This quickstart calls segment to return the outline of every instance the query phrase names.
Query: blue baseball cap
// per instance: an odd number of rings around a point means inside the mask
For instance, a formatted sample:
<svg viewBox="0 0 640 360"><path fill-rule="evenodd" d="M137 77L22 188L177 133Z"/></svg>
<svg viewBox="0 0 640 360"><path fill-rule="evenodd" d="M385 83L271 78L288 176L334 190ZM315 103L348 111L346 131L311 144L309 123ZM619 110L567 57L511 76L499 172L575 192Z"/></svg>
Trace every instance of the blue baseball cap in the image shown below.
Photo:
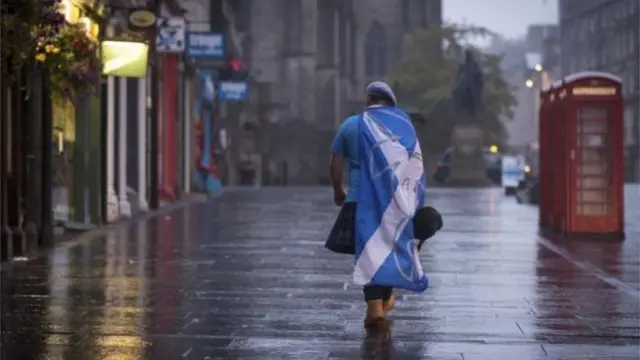
<svg viewBox="0 0 640 360"><path fill-rule="evenodd" d="M376 81L369 84L366 88L366 95L374 95L378 96L385 97L392 101L393 105L396 105L396 98L394 93L390 86L386 83L382 81Z"/></svg>

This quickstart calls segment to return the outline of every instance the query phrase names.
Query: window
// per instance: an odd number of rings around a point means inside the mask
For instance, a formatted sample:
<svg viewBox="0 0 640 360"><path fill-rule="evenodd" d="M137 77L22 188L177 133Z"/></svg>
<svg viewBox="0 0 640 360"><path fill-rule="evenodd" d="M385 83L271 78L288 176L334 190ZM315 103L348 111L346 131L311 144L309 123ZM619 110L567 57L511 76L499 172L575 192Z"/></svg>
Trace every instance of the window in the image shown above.
<svg viewBox="0 0 640 360"><path fill-rule="evenodd" d="M638 81L636 77L636 74L637 70L635 67L631 67L626 70L626 72L624 80L623 87L625 91L625 95L631 95L635 93L636 92L636 88Z"/></svg>
<svg viewBox="0 0 640 360"><path fill-rule="evenodd" d="M585 41L588 36L588 19L582 19L580 22L580 32L578 40L581 41Z"/></svg>
<svg viewBox="0 0 640 360"><path fill-rule="evenodd" d="M382 76L387 75L387 56L386 35L384 27L380 23L376 21L372 25L366 36L364 48L365 76Z"/></svg>
<svg viewBox="0 0 640 360"><path fill-rule="evenodd" d="M417 4L420 22L420 27L425 28L427 28L429 24L428 23L428 14L426 4L426 0L419 0Z"/></svg>
<svg viewBox="0 0 640 360"><path fill-rule="evenodd" d="M298 0L287 0L283 3L285 4L284 12L285 24L285 28L290 30L288 31L284 31L284 36L285 52L289 55L298 54L302 52L302 25L301 21L302 17L302 13L301 2Z"/></svg>
<svg viewBox="0 0 640 360"><path fill-rule="evenodd" d="M349 38L350 36L349 42L350 46L348 48L350 53L349 56L349 73L351 76L352 81L355 81L357 74L356 68L357 60L357 52L355 44L357 44L357 23L356 25L355 20L352 16L350 19L349 34Z"/></svg>
<svg viewBox="0 0 640 360"><path fill-rule="evenodd" d="M410 0L402 0L402 6L401 10L402 14L402 18L401 20L405 30L409 30L411 29L410 8Z"/></svg>
<svg viewBox="0 0 640 360"><path fill-rule="evenodd" d="M623 3L617 3L617 8L618 20L620 20L624 19L625 15L625 4Z"/></svg>
<svg viewBox="0 0 640 360"><path fill-rule="evenodd" d="M628 88L629 84L628 79L628 74L629 74L628 70L624 70L621 77L623 81L622 84L622 91L623 97L627 97L626 96L628 93Z"/></svg>
<svg viewBox="0 0 640 360"><path fill-rule="evenodd" d="M348 44L348 29L347 25L348 21L344 14L339 14L339 27L338 52L339 62L338 64L340 72L343 75L347 73L348 69L348 52L347 48Z"/></svg>
<svg viewBox="0 0 640 360"><path fill-rule="evenodd" d="M634 145L633 117L633 113L634 109L630 106L626 106L624 110L624 133L623 131L624 137L623 143L625 146Z"/></svg>
<svg viewBox="0 0 640 360"><path fill-rule="evenodd" d="M320 1L318 4L318 14L317 41L318 61L320 66L334 66L336 62L336 58L335 57L338 45L336 42L336 30L338 30L336 24L336 13L332 3L327 1ZM299 2L301 0L295 0Z"/></svg>
<svg viewBox="0 0 640 360"><path fill-rule="evenodd" d="M600 65L603 65L607 63L607 57L608 51L604 50L606 51L599 51L600 57Z"/></svg>
<svg viewBox="0 0 640 360"><path fill-rule="evenodd" d="M633 1L628 1L622 5L623 7L623 16L625 19L629 17L631 14L631 2Z"/></svg>
<svg viewBox="0 0 640 360"><path fill-rule="evenodd" d="M235 25L238 31L248 31L250 24L250 7L249 9L250 4L249 0L237 0L230 3L234 7L235 15L235 21L236 21Z"/></svg>

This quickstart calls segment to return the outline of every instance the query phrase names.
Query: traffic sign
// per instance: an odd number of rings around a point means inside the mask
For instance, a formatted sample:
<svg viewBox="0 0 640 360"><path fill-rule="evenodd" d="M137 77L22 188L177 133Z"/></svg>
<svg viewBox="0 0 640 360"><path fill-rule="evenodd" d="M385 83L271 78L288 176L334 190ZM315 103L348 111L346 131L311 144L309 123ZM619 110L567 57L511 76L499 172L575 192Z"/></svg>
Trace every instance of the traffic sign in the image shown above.
<svg viewBox="0 0 640 360"><path fill-rule="evenodd" d="M169 53L180 53L185 51L186 29L186 22L184 18L180 17L171 17L169 18L159 18L157 22L157 29L156 48L158 52Z"/></svg>

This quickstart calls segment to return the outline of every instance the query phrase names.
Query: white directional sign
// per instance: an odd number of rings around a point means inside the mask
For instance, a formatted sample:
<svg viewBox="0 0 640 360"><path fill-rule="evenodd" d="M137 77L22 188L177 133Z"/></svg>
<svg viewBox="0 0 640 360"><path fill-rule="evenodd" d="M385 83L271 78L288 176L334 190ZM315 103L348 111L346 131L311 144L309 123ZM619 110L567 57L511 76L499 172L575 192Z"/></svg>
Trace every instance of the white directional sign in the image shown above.
<svg viewBox="0 0 640 360"><path fill-rule="evenodd" d="M184 18L180 17L171 17L169 18L158 18L157 25L157 37L156 41L157 51L160 52L179 53L184 52L186 40L186 22Z"/></svg>

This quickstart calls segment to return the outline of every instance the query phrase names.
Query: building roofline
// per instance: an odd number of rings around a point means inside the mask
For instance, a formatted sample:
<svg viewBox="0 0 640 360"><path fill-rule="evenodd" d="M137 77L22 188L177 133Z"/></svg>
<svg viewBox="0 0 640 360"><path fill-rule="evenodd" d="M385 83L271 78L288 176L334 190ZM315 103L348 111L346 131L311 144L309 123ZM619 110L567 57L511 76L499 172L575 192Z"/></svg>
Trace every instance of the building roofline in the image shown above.
<svg viewBox="0 0 640 360"><path fill-rule="evenodd" d="M622 83L622 79L612 74L604 72L596 71L583 71L573 74L569 75L564 78L564 83L568 83L587 78L596 77L600 77L605 78L618 83Z"/></svg>

